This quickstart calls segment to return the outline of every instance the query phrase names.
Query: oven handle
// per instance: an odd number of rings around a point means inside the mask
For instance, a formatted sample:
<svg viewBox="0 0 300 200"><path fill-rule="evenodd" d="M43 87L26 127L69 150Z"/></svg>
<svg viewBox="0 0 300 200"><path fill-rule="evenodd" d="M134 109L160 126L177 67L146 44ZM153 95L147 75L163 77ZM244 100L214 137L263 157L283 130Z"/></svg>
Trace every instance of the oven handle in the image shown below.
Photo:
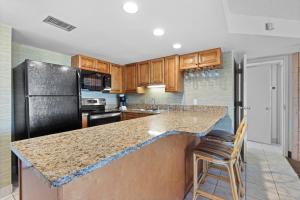
<svg viewBox="0 0 300 200"><path fill-rule="evenodd" d="M102 114L94 115L90 115L90 120L94 120L99 119L107 118L119 116L122 114L120 113L109 113L107 114Z"/></svg>

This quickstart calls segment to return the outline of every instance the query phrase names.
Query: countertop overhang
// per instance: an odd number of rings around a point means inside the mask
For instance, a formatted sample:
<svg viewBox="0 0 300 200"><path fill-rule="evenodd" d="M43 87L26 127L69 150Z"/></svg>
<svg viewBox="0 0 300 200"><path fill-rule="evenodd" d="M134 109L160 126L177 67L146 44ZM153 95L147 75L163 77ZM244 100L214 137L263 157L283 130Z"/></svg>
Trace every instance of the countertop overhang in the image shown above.
<svg viewBox="0 0 300 200"><path fill-rule="evenodd" d="M52 187L59 187L71 181L75 178L85 175L107 165L115 160L119 159L130 153L135 151L164 137L172 135L177 135L192 134L196 136L200 136L204 135L212 129L227 113L227 108L220 106L211 106L207 107L203 106L195 111L177 111L163 112L160 114L124 121L88 128L61 133L14 142L10 145L12 150L23 163L28 167L34 167L49 183Z"/></svg>

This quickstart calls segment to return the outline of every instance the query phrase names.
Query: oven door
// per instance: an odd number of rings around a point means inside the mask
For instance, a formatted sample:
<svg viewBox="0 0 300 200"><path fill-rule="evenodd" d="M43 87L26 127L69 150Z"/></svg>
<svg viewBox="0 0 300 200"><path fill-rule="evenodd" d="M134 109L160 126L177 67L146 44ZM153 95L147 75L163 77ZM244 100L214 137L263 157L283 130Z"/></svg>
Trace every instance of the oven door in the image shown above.
<svg viewBox="0 0 300 200"><path fill-rule="evenodd" d="M117 122L121 120L121 113L106 113L104 114L93 114L89 116L88 125L89 127L94 126L96 126L110 123Z"/></svg>

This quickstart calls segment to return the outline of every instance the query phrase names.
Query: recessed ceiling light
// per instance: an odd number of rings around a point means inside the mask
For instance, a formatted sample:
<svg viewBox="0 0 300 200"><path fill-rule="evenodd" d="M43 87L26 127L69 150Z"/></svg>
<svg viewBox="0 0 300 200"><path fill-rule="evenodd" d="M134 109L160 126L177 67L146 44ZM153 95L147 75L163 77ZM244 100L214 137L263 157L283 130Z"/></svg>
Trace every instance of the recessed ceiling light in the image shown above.
<svg viewBox="0 0 300 200"><path fill-rule="evenodd" d="M164 30L161 28L157 28L153 30L153 34L156 36L163 36L164 34Z"/></svg>
<svg viewBox="0 0 300 200"><path fill-rule="evenodd" d="M183 46L179 43L174 43L173 46L174 49L179 49Z"/></svg>
<svg viewBox="0 0 300 200"><path fill-rule="evenodd" d="M128 13L133 14L137 12L138 10L138 5L134 2L128 1L130 2L126 2L123 6L124 11Z"/></svg>

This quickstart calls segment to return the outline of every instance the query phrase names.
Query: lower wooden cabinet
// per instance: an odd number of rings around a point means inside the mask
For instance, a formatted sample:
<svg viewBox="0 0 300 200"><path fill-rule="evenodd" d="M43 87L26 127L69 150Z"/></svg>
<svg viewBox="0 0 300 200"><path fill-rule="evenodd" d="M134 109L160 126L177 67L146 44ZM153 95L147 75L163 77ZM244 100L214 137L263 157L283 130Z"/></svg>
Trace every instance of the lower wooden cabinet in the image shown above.
<svg viewBox="0 0 300 200"><path fill-rule="evenodd" d="M180 70L179 65L179 56L175 55L177 56L173 56L165 57L164 66L164 73L165 81L164 81L166 86L165 89L166 92L182 92L183 90L183 74Z"/></svg>
<svg viewBox="0 0 300 200"><path fill-rule="evenodd" d="M129 64L124 67L123 74L124 92L127 93L136 93L137 91L137 65L135 64Z"/></svg>
<svg viewBox="0 0 300 200"><path fill-rule="evenodd" d="M128 112L123 112L121 116L122 121L123 120L127 120L139 118L149 116L154 114L144 113Z"/></svg>
<svg viewBox="0 0 300 200"><path fill-rule="evenodd" d="M111 64L110 68L111 80L111 89L110 93L119 94L119 93L123 93L123 81L122 66L114 64Z"/></svg>
<svg viewBox="0 0 300 200"><path fill-rule="evenodd" d="M86 113L82 113L82 128L87 128L88 126L88 114Z"/></svg>

